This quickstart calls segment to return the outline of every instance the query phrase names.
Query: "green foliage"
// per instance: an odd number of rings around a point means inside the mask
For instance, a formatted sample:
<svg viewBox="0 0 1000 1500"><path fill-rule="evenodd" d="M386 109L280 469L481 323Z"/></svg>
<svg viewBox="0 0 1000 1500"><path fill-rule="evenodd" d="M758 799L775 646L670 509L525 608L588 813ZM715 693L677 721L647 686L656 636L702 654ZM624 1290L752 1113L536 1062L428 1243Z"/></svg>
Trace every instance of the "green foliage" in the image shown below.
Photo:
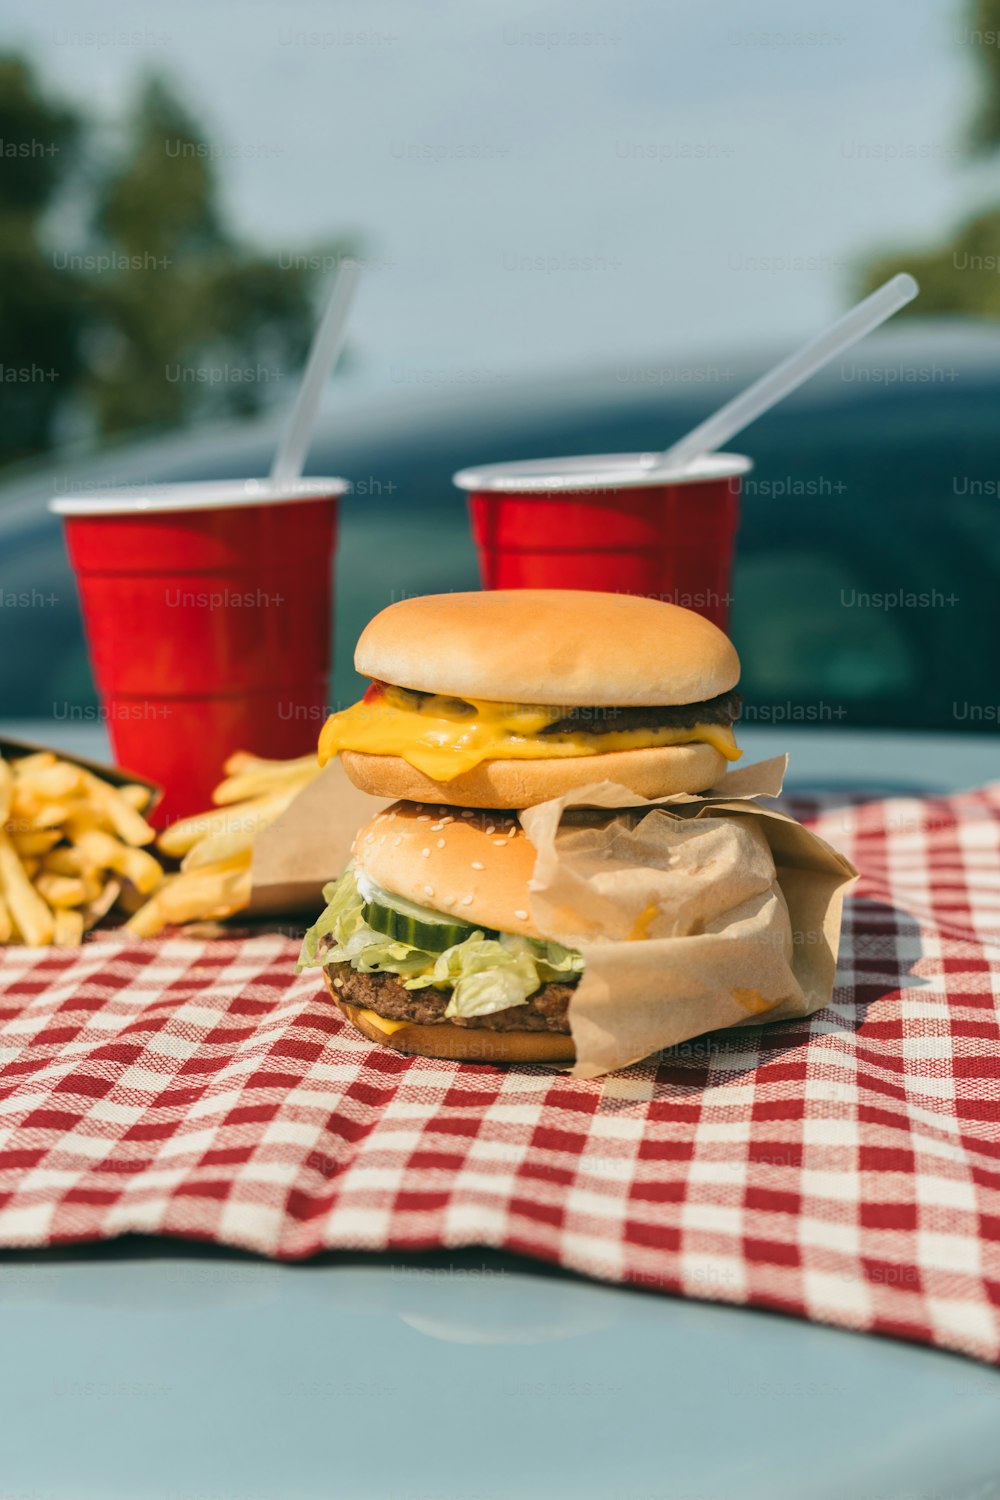
<svg viewBox="0 0 1000 1500"><path fill-rule="evenodd" d="M895 253L876 259L866 267L863 290L870 291L899 271L908 271L916 277L921 287L921 296L897 316L939 314L1000 318L1000 208L978 215L959 228L952 241L939 248L919 253Z"/></svg>
<svg viewBox="0 0 1000 1500"><path fill-rule="evenodd" d="M901 316L944 314L1000 319L1000 209L980 212L959 227L951 239L939 247L914 251L891 251L865 262L861 278L862 289L869 292L898 271L910 271L920 283L921 296L902 310ZM1000 0L963 0L966 16L964 37L980 76L980 101L967 130L969 153L989 156L1000 146Z"/></svg>
<svg viewBox="0 0 1000 1500"><path fill-rule="evenodd" d="M989 153L1000 144L1000 0L965 0L967 15L966 37L973 48L973 56L981 78L981 94L979 106L969 126L969 142L972 152Z"/></svg>
<svg viewBox="0 0 1000 1500"><path fill-rule="evenodd" d="M89 138L76 115L44 99L28 65L15 57L0 62L0 357L8 368L24 365L36 373L30 380L0 380L0 462L47 449L56 439L59 419L67 414L104 435L175 426L206 415L251 415L285 392L309 349L318 273L352 248L340 241L324 256L298 256L288 268L240 242L224 221L214 150L192 115L162 80L150 78L141 87L117 158L93 154L85 170L81 145ZM64 199L84 204L84 228L71 248L52 222ZM25 146L9 153L8 142Z"/></svg>
<svg viewBox="0 0 1000 1500"><path fill-rule="evenodd" d="M20 59L0 56L0 460L23 456L48 446L58 412L80 374L79 339L84 311L64 278L57 271L41 240L41 217L78 163L79 120L71 111L51 102L42 94L30 68Z"/></svg>

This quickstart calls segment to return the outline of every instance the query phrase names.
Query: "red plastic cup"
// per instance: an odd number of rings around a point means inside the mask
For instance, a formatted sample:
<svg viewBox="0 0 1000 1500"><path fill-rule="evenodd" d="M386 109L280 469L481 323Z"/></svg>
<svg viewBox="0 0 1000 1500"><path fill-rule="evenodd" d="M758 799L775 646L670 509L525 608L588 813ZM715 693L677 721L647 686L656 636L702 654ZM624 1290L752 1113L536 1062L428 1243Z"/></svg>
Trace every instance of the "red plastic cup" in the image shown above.
<svg viewBox="0 0 1000 1500"><path fill-rule="evenodd" d="M741 477L752 467L750 459L734 454L707 455L681 472L641 467L641 454L614 454L499 464L457 472L453 482L469 493L470 517L484 589L561 588L627 593L660 599L694 609L725 629L728 623L732 566L738 520Z"/></svg>
<svg viewBox="0 0 1000 1500"><path fill-rule="evenodd" d="M93 670L117 763L165 787L156 817L160 825L208 807L225 758L237 748L280 759L313 750L326 710L332 631L332 566L337 524L337 501L348 485L340 479L308 479L277 488L266 481L230 481L167 485L55 499L50 507L64 517L67 546L76 575Z"/></svg>

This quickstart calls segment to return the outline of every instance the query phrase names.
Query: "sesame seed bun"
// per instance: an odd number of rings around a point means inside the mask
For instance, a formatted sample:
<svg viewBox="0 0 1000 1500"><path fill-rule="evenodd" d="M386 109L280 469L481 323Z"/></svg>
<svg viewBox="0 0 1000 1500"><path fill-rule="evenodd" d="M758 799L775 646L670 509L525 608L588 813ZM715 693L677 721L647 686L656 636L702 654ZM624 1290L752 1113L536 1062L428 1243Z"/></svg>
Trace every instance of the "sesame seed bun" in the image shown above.
<svg viewBox="0 0 1000 1500"><path fill-rule="evenodd" d="M342 750L342 766L353 785L377 797L433 801L455 807L525 809L578 787L608 781L624 786L644 798L705 791L719 782L727 770L727 760L711 746L701 743L538 760L488 760L446 782L436 781L398 757Z"/></svg>
<svg viewBox="0 0 1000 1500"><path fill-rule="evenodd" d="M362 632L355 655L356 669L369 677L425 692L500 702L567 706L669 706L705 701L734 688L741 670L737 653L725 634L703 616L672 604L635 595L583 591L524 589L432 595L402 600L381 611Z"/></svg>
<svg viewBox="0 0 1000 1500"><path fill-rule="evenodd" d="M500 812L457 813L453 807L399 802L381 812L357 835L354 846L355 869L386 891L484 928L536 938L542 937L531 917L528 884L534 869L535 851L517 819Z"/></svg>
<svg viewBox="0 0 1000 1500"><path fill-rule="evenodd" d="M367 1013L339 999L329 977L325 975L327 986L339 1010L356 1029L373 1042L409 1054L443 1059L501 1063L568 1063L575 1060L575 1048L571 1036L548 1032L505 1031L465 1028L445 1023L430 1025L408 1023L388 1034L374 1024Z"/></svg>

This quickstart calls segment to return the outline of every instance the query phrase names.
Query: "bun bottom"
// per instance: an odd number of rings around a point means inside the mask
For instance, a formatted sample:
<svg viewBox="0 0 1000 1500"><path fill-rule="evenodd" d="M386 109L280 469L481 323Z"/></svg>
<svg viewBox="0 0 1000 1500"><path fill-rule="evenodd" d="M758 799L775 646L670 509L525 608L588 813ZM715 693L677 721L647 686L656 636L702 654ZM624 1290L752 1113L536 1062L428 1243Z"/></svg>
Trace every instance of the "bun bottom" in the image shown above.
<svg viewBox="0 0 1000 1500"><path fill-rule="evenodd" d="M534 806L576 788L607 780L621 785L647 799L678 793L700 793L717 784L727 769L726 759L710 745L698 743L541 760L488 760L446 782L436 781L398 757L342 750L341 758L346 775L357 788L381 798L476 808L519 810Z"/></svg>
<svg viewBox="0 0 1000 1500"><path fill-rule="evenodd" d="M369 1040L404 1053L441 1059L501 1063L544 1063L571 1062L575 1060L575 1049L571 1036L550 1032L494 1031L484 1028L464 1028L447 1023L429 1024L407 1024L389 1036L369 1021L364 1012L340 999L327 978L327 985L338 1008L351 1024Z"/></svg>

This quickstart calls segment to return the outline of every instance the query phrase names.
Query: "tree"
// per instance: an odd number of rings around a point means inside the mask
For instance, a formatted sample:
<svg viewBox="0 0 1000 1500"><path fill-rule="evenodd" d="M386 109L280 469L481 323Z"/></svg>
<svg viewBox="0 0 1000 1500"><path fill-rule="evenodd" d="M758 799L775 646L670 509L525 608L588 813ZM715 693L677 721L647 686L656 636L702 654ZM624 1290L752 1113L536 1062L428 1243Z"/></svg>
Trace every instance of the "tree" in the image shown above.
<svg viewBox="0 0 1000 1500"><path fill-rule="evenodd" d="M207 414L251 415L283 392L305 357L313 325L317 269L352 250L345 240L326 247L323 255L296 256L288 269L244 243L228 228L220 203L215 152L196 121L163 80L145 80L126 126L124 147L116 158L100 151L77 115L44 99L25 61L0 59L0 315L0 373L23 366L35 372L34 380L0 379L0 463L53 446L61 417L83 418L103 436L176 426ZM83 227L71 246L63 230L53 241L53 210L67 197L84 202ZM93 164L83 168L83 143Z"/></svg>
<svg viewBox="0 0 1000 1500"><path fill-rule="evenodd" d="M91 260L113 269L90 278L95 355L88 390L103 433L114 433L149 424L173 424L207 411L250 415L260 409L303 362L313 326L311 269L285 269L240 245L222 222L212 149L194 121L164 83L153 79L142 90L132 125L132 144L126 162L103 183L96 206Z"/></svg>
<svg viewBox="0 0 1000 1500"><path fill-rule="evenodd" d="M84 312L70 283L57 271L43 241L43 218L76 165L81 123L75 113L45 98L30 67L21 59L0 56L0 460L15 459L51 445L59 412L82 371L79 343Z"/></svg>
<svg viewBox="0 0 1000 1500"><path fill-rule="evenodd" d="M863 290L871 291L894 273L905 269L917 276L921 286L921 299L903 309L903 314L947 313L1000 318L1000 208L977 212L958 227L950 241L931 251L892 251L872 259L863 270ZM1000 148L1000 0L965 0L967 23L964 34L980 77L980 96L966 132L966 148L970 155L991 156Z"/></svg>

